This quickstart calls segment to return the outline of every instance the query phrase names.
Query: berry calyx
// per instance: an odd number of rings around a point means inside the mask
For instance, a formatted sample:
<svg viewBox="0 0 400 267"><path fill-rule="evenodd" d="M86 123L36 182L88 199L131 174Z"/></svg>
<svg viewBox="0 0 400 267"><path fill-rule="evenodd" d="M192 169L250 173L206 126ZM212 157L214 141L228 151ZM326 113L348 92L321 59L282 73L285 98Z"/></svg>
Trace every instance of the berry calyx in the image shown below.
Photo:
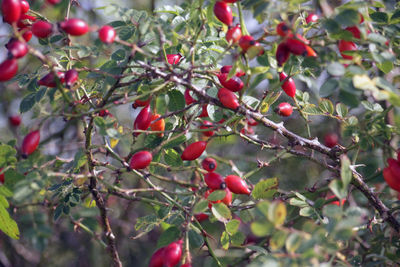
<svg viewBox="0 0 400 267"><path fill-rule="evenodd" d="M236 25L236 26L229 28L227 32L225 37L229 44L230 43L234 43L232 44L238 43L240 39L242 36L242 32L239 24Z"/></svg>
<svg viewBox="0 0 400 267"><path fill-rule="evenodd" d="M203 169L204 169L209 172L211 172L215 171L217 167L217 163L215 159L208 157L204 159L203 158L202 164L201 162Z"/></svg>
<svg viewBox="0 0 400 267"><path fill-rule="evenodd" d="M231 26L233 21L233 18L232 11L229 5L225 2L221 1L217 1L214 6L214 8L213 10L216 17L223 23L229 26Z"/></svg>
<svg viewBox="0 0 400 267"><path fill-rule="evenodd" d="M11 125L15 127L17 127L21 124L21 120L22 121L20 116L18 115L13 115L15 116L11 116L7 119L9 119L10 126Z"/></svg>
<svg viewBox="0 0 400 267"><path fill-rule="evenodd" d="M27 158L27 156L33 153L37 148L39 144L40 138L40 134L39 130L38 130L30 132L28 135L27 134L23 140L21 148L22 157L25 158Z"/></svg>
<svg viewBox="0 0 400 267"><path fill-rule="evenodd" d="M204 176L204 180L207 185L210 189L222 189L226 188L226 184L223 177L219 174L215 172L209 172Z"/></svg>
<svg viewBox="0 0 400 267"><path fill-rule="evenodd" d="M249 189L247 184L242 178L235 175L227 175L229 176L225 177L225 181L226 185L230 191L236 194L244 194L248 195L252 192Z"/></svg>
<svg viewBox="0 0 400 267"><path fill-rule="evenodd" d="M229 108L234 110L238 108L240 105L239 106L239 101L236 95L231 91L225 88L220 88L218 92L218 98L224 107Z"/></svg>
<svg viewBox="0 0 400 267"><path fill-rule="evenodd" d="M277 34L283 37L284 37L291 33L291 31L287 24L284 22L282 22L277 25L276 30Z"/></svg>
<svg viewBox="0 0 400 267"><path fill-rule="evenodd" d="M116 33L115 29L111 26L107 25L103 25L105 26L101 27L99 31L98 30L99 38L102 42L106 44L110 44L113 43L116 37Z"/></svg>
<svg viewBox="0 0 400 267"><path fill-rule="evenodd" d="M282 86L281 86L285 93L290 97L294 98L294 97L296 93L296 86L294 80L290 77L284 82L283 82ZM281 82L285 80L288 77L286 73L282 72L279 75L279 77Z"/></svg>
<svg viewBox="0 0 400 267"><path fill-rule="evenodd" d="M59 27L65 32L73 36L80 36L86 34L89 30L89 28L86 22L83 20L76 18L71 18L59 23Z"/></svg>
<svg viewBox="0 0 400 267"><path fill-rule="evenodd" d="M52 24L45 21L36 21L32 26L32 34L38 38L46 38L50 36L52 34L53 30L53 26Z"/></svg>
<svg viewBox="0 0 400 267"><path fill-rule="evenodd" d="M131 157L129 166L130 166L131 169L139 170L137 169L143 169L149 166L153 158L151 153L147 151L141 151L137 152Z"/></svg>
<svg viewBox="0 0 400 267"><path fill-rule="evenodd" d="M286 102L284 102L279 104L277 109L276 111L280 116L287 117L291 115L293 111L293 107L288 103Z"/></svg>
<svg viewBox="0 0 400 267"><path fill-rule="evenodd" d="M244 52L245 52L252 46L256 44L256 42L252 36L248 35L245 35L241 37L239 41L239 45Z"/></svg>
<svg viewBox="0 0 400 267"><path fill-rule="evenodd" d="M6 60L0 64L0 82L7 81L13 78L17 72L18 70L18 64L16 59L8 59Z"/></svg>
<svg viewBox="0 0 400 267"><path fill-rule="evenodd" d="M201 156L201 154L205 151L207 144L207 142L203 141L198 141L191 144L185 148L181 156L181 159L189 161L194 160Z"/></svg>

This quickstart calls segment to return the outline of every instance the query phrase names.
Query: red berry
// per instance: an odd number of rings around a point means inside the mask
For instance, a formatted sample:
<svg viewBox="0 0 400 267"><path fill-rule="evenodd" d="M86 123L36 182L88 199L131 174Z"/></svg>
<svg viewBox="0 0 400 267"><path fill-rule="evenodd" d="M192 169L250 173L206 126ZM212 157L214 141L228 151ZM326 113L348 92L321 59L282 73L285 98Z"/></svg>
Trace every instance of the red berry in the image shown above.
<svg viewBox="0 0 400 267"><path fill-rule="evenodd" d="M150 109L150 105L147 105L142 109L136 118L134 124L134 130L147 130L149 127L151 123L152 114ZM135 136L137 136L141 133L135 133Z"/></svg>
<svg viewBox="0 0 400 267"><path fill-rule="evenodd" d="M166 247L161 247L163 248L158 249L152 256L149 263L149 267L163 267L163 255L165 248Z"/></svg>
<svg viewBox="0 0 400 267"><path fill-rule="evenodd" d="M201 222L206 220L210 217L206 214L204 213L197 213L199 214L195 214L194 216L198 222ZM182 267L184 265L180 266Z"/></svg>
<svg viewBox="0 0 400 267"><path fill-rule="evenodd" d="M66 72L65 73L65 84L67 88L71 88L75 83L78 79L78 73L75 69L71 69Z"/></svg>
<svg viewBox="0 0 400 267"><path fill-rule="evenodd" d="M177 265L180 262L182 254L182 246L183 240L178 240L180 241L173 242L167 246L166 246L164 251L163 252L163 267L173 267Z"/></svg>
<svg viewBox="0 0 400 267"><path fill-rule="evenodd" d="M210 189L224 189L226 186L224 179L220 174L213 172L209 172L204 176L204 180L207 185Z"/></svg>
<svg viewBox="0 0 400 267"><path fill-rule="evenodd" d="M210 121L204 120L202 124L202 126L200 126L200 129L208 129L212 127L213 127L213 125ZM202 132L203 135L209 137L213 136L214 135L214 131L212 130L210 131L206 131Z"/></svg>
<svg viewBox="0 0 400 267"><path fill-rule="evenodd" d="M294 98L294 97L296 93L296 86L294 81L291 77L285 81L281 86L285 93L290 97ZM287 77L286 73L282 72L278 75L280 76L280 80L281 82L287 78Z"/></svg>
<svg viewBox="0 0 400 267"><path fill-rule="evenodd" d="M1 6L3 18L3 21L7 23L11 24L18 21L20 17L21 13L21 4L20 0L3 0Z"/></svg>
<svg viewBox="0 0 400 267"><path fill-rule="evenodd" d="M209 172L213 172L217 167L217 163L215 159L208 157L204 159L203 158L202 165L203 169L204 169Z"/></svg>
<svg viewBox="0 0 400 267"><path fill-rule="evenodd" d="M4 184L5 180L5 173L1 173L3 174L0 174L0 183ZM0 172L2 172L3 168L0 168Z"/></svg>
<svg viewBox="0 0 400 267"><path fill-rule="evenodd" d="M221 1L217 1L214 6L214 13L217 18L223 23L229 26L231 25L233 20L232 11L230 7L227 3Z"/></svg>
<svg viewBox="0 0 400 267"><path fill-rule="evenodd" d="M247 118L246 120L248 125L251 126L257 126L258 124L258 122L252 118Z"/></svg>
<svg viewBox="0 0 400 267"><path fill-rule="evenodd" d="M106 25L102 27L101 27L98 33L99 35L99 39L104 43L109 44L113 43L116 37L116 33L115 29L112 26Z"/></svg>
<svg viewBox="0 0 400 267"><path fill-rule="evenodd" d="M286 45L287 44L283 42L279 44L276 51L276 61L277 59L278 66L282 66L289 58L290 54L290 52L287 47Z"/></svg>
<svg viewBox="0 0 400 267"><path fill-rule="evenodd" d="M186 89L184 93L184 97L186 105L189 105L195 102L195 100L190 94L190 90L188 89Z"/></svg>
<svg viewBox="0 0 400 267"><path fill-rule="evenodd" d="M256 42L252 36L248 35L245 35L241 37L239 41L239 45L245 53L245 51L246 51L252 46L256 44Z"/></svg>
<svg viewBox="0 0 400 267"><path fill-rule="evenodd" d="M63 0L46 0L46 2L52 5L55 5L61 2Z"/></svg>
<svg viewBox="0 0 400 267"><path fill-rule="evenodd" d="M337 134L335 133L328 133L330 134L326 134L324 138L324 142L327 147L331 148L337 145L338 143L339 138Z"/></svg>
<svg viewBox="0 0 400 267"><path fill-rule="evenodd" d="M293 110L292 106L288 103L287 102L283 102L278 105L277 112L280 116L288 117L289 116L292 114Z"/></svg>
<svg viewBox="0 0 400 267"><path fill-rule="evenodd" d="M225 188L225 196L222 200L210 201L209 202L209 208L211 208L212 204L219 203L221 202L227 205L228 207L232 202L232 192L227 188ZM210 194L216 190L217 189L210 189L205 192L204 197L207 199Z"/></svg>
<svg viewBox="0 0 400 267"><path fill-rule="evenodd" d="M29 42L31 40L33 33L32 35L32 31L28 30L29 31L25 31L22 35L22 36L26 42Z"/></svg>
<svg viewBox="0 0 400 267"><path fill-rule="evenodd" d="M353 56L343 54L343 52L348 51L352 51L357 50L357 47L355 43L350 41L340 40L338 45L339 49L340 52L343 58L351 60L352 58L353 60Z"/></svg>
<svg viewBox="0 0 400 267"><path fill-rule="evenodd" d="M24 14L28 12L30 8L30 7L29 3L25 0L21 0L20 2L21 8L21 14Z"/></svg>
<svg viewBox="0 0 400 267"><path fill-rule="evenodd" d="M136 109L138 107L142 107L146 106L150 104L151 98L146 99L148 100L143 100L139 99L135 100L136 101L132 104L132 108Z"/></svg>
<svg viewBox="0 0 400 267"><path fill-rule="evenodd" d="M99 116L102 117L106 117L106 116L110 115L110 113L108 109L104 109L99 111Z"/></svg>
<svg viewBox="0 0 400 267"><path fill-rule="evenodd" d="M226 65L224 66L220 69L221 74L222 73L226 73L227 74L231 71L232 67L231 65ZM235 75L238 77L241 77L245 75L246 73L244 71L240 70L238 70Z"/></svg>
<svg viewBox="0 0 400 267"><path fill-rule="evenodd" d="M40 138L40 134L39 130L38 130L30 132L28 135L27 134L23 140L23 142L21 148L22 157L25 158L29 155L33 153L37 148L39 144Z"/></svg>
<svg viewBox="0 0 400 267"><path fill-rule="evenodd" d="M235 43L239 42L239 41L242 36L242 32L239 24L238 24L234 27L229 28L226 34L226 39L230 44L230 42Z"/></svg>
<svg viewBox="0 0 400 267"><path fill-rule="evenodd" d="M307 55L307 47L305 43L304 42L294 38L290 38L286 40L286 46L288 50L292 53L296 55L300 55L304 56Z"/></svg>
<svg viewBox="0 0 400 267"><path fill-rule="evenodd" d="M203 117L208 117L207 104L206 104L202 106L202 113L198 116L202 118Z"/></svg>
<svg viewBox="0 0 400 267"><path fill-rule="evenodd" d="M53 26L51 23L44 21L36 21L32 26L32 33L38 38L46 38L52 34L53 30Z"/></svg>
<svg viewBox="0 0 400 267"><path fill-rule="evenodd" d="M151 153L147 151L139 151L133 155L130 161L130 168L133 169L137 170L139 169L143 169L149 166L153 158Z"/></svg>
<svg viewBox="0 0 400 267"><path fill-rule="evenodd" d="M359 23L363 23L364 22L364 18L362 14L359 14L359 18L360 17Z"/></svg>
<svg viewBox="0 0 400 267"><path fill-rule="evenodd" d="M400 192L400 166L399 162L392 158L390 158L386 161L388 162L388 167L386 167L383 171L383 175L385 180L389 186L390 187L395 190Z"/></svg>
<svg viewBox="0 0 400 267"><path fill-rule="evenodd" d="M239 101L236 95L231 91L225 88L220 88L218 92L218 98L224 107L236 110L239 106Z"/></svg>
<svg viewBox="0 0 400 267"><path fill-rule="evenodd" d="M251 192L248 187L247 183L241 178L237 176L233 175L227 175L229 176L225 177L225 181L226 185L230 191L236 194L244 194L249 195Z"/></svg>
<svg viewBox="0 0 400 267"><path fill-rule="evenodd" d="M201 155L204 151L206 149L207 143L208 142L203 141L199 141L191 144L185 148L181 156L182 161L183 160L187 160L189 161L194 160L201 156Z"/></svg>
<svg viewBox="0 0 400 267"><path fill-rule="evenodd" d="M42 86L46 86L52 88L56 87L57 85L54 74L53 72L50 72L41 79L38 82L38 84ZM60 83L64 83L65 79L65 73L58 70L57 75L60 80Z"/></svg>
<svg viewBox="0 0 400 267"><path fill-rule="evenodd" d="M163 132L165 129L165 120L163 118L159 119L162 116L159 114L153 114L151 119L152 123L150 125L151 130L154 131L159 131ZM158 136L163 137L164 135L164 133L157 133ZM158 119L160 120L157 120ZM155 121L156 120L158 121Z"/></svg>
<svg viewBox="0 0 400 267"><path fill-rule="evenodd" d="M306 56L311 57L317 57L317 54L310 46L306 45L306 52L307 52Z"/></svg>
<svg viewBox="0 0 400 267"><path fill-rule="evenodd" d="M221 0L224 2L229 3L234 3L238 1L236 0Z"/></svg>
<svg viewBox="0 0 400 267"><path fill-rule="evenodd" d="M7 81L13 78L17 72L18 70L18 64L16 59L8 59L1 63L0 66L0 82Z"/></svg>
<svg viewBox="0 0 400 267"><path fill-rule="evenodd" d="M178 54L167 54L167 62L172 65L175 65L179 63L182 57L182 55Z"/></svg>
<svg viewBox="0 0 400 267"><path fill-rule="evenodd" d="M21 123L21 117L18 115L13 115L15 116L10 116L9 118L9 122L11 125L16 127L20 125Z"/></svg>
<svg viewBox="0 0 400 267"><path fill-rule="evenodd" d="M353 26L345 28L345 30L351 32L354 38L360 39L361 37L361 32L357 26Z"/></svg>
<svg viewBox="0 0 400 267"><path fill-rule="evenodd" d="M72 35L73 36L80 36L86 34L89 30L89 28L86 22L83 20L75 18L71 18L59 23L60 28L68 34Z"/></svg>
<svg viewBox="0 0 400 267"><path fill-rule="evenodd" d="M28 48L27 44L18 40L13 40L11 43L7 44L7 48L9 52L10 56L16 58L16 59L24 57L28 52Z"/></svg>
<svg viewBox="0 0 400 267"><path fill-rule="evenodd" d="M238 77L236 76L234 76L228 80L227 81L228 74L226 73L220 73L222 74L218 74L217 76L222 86L229 90L233 92L235 92L239 91L243 89L244 85L243 81Z"/></svg>
<svg viewBox="0 0 400 267"><path fill-rule="evenodd" d="M310 13L307 17L306 19L306 23L308 24L312 22L314 23L318 21L319 20L319 16L318 15L314 13Z"/></svg>
<svg viewBox="0 0 400 267"><path fill-rule="evenodd" d="M285 22L282 22L278 24L276 28L277 34L283 37L287 36L287 35L292 32L291 31L290 29Z"/></svg>

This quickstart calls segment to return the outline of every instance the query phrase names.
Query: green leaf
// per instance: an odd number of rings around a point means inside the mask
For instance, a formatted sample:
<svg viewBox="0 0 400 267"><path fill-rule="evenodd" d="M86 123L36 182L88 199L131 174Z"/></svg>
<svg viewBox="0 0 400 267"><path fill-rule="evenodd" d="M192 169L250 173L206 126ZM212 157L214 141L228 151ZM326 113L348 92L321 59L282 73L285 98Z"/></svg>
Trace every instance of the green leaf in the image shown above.
<svg viewBox="0 0 400 267"><path fill-rule="evenodd" d="M204 243L204 239L200 232L198 233L194 230L189 230L189 238L190 248L193 249L201 247Z"/></svg>
<svg viewBox="0 0 400 267"><path fill-rule="evenodd" d="M325 19L327 20L323 21L323 27L330 33L336 33L340 31L341 30L340 26L335 20L331 19Z"/></svg>
<svg viewBox="0 0 400 267"><path fill-rule="evenodd" d="M319 93L320 97L327 97L334 93L337 88L339 84L339 83L336 79L330 78L332 79L329 79L321 86L320 91Z"/></svg>
<svg viewBox="0 0 400 267"><path fill-rule="evenodd" d="M236 219L234 219L230 221L226 224L225 228L226 226L226 231L231 235L232 235L237 232L238 229L240 225L240 221Z"/></svg>
<svg viewBox="0 0 400 267"><path fill-rule="evenodd" d="M387 40L385 37L379 34L375 33L370 33L369 35L368 33L367 39L371 41L379 44L384 45Z"/></svg>
<svg viewBox="0 0 400 267"><path fill-rule="evenodd" d="M328 73L333 76L341 76L345 74L345 69L343 65L337 62L336 62L329 64L327 68Z"/></svg>
<svg viewBox="0 0 400 267"><path fill-rule="evenodd" d="M270 202L268 213L268 218L270 222L271 222L276 226L282 226L286 218L287 212L286 207L284 202L279 201L275 201L271 203Z"/></svg>
<svg viewBox="0 0 400 267"><path fill-rule="evenodd" d="M370 14L370 18L374 21L378 23L388 23L388 14L385 12L375 12Z"/></svg>
<svg viewBox="0 0 400 267"><path fill-rule="evenodd" d="M20 232L17 224L10 216L8 212L5 207L3 202L0 202L0 230L10 237L14 239L19 239Z"/></svg>
<svg viewBox="0 0 400 267"><path fill-rule="evenodd" d="M197 214L202 212L206 210L208 207L208 205L209 201L203 199L196 203L194 207L193 208L193 213Z"/></svg>
<svg viewBox="0 0 400 267"><path fill-rule="evenodd" d="M157 247L159 248L165 246L166 246L171 243L178 239L181 233L181 232L177 227L173 226L172 226L162 233L157 242Z"/></svg>
<svg viewBox="0 0 400 267"><path fill-rule="evenodd" d="M386 74L387 74L392 71L393 67L394 67L393 62L389 61L385 61L382 63L378 63L376 64L379 69Z"/></svg>
<svg viewBox="0 0 400 267"><path fill-rule="evenodd" d="M125 59L126 55L126 53L124 49L120 49L116 51L112 54L111 58L116 61L120 61Z"/></svg>
<svg viewBox="0 0 400 267"><path fill-rule="evenodd" d="M172 148L165 150L164 159L167 164L174 167L178 167L182 165L183 163L181 158L178 152Z"/></svg>
<svg viewBox="0 0 400 267"><path fill-rule="evenodd" d="M382 106L378 103L374 103L374 104L367 101L362 101L361 103L364 107L366 109L370 111L377 112L383 112L383 110Z"/></svg>
<svg viewBox="0 0 400 267"><path fill-rule="evenodd" d="M396 9L392 15L390 19L390 24L393 24L400 23L400 9Z"/></svg>
<svg viewBox="0 0 400 267"><path fill-rule="evenodd" d="M346 197L347 195L347 187L346 189L343 185L343 182L340 180L335 179L337 180L332 180L329 185L329 187L334 194L340 199L342 199Z"/></svg>
<svg viewBox="0 0 400 267"><path fill-rule="evenodd" d="M212 205L212 212L216 219L222 222L226 222L232 219L232 215L230 209L223 203L216 203Z"/></svg>
<svg viewBox="0 0 400 267"><path fill-rule="evenodd" d="M227 250L229 248L229 244L230 240L229 235L226 231L224 231L221 236L221 240L220 238L221 244L223 249Z"/></svg>
<svg viewBox="0 0 400 267"><path fill-rule="evenodd" d="M242 232L238 231L239 232L235 232L231 237L231 243L236 246L241 246L244 242L246 238L246 237Z"/></svg>
<svg viewBox="0 0 400 267"><path fill-rule="evenodd" d="M322 112L332 114L334 113L334 108L333 104L330 100L326 99L321 99L323 100L319 103L319 107Z"/></svg>
<svg viewBox="0 0 400 267"><path fill-rule="evenodd" d="M169 140L170 140L172 141L167 142L163 147L164 148L171 148L176 147L180 145L185 142L186 142L187 139L185 135L182 135L177 138L174 138L177 134L173 135L172 136ZM170 139L174 139L172 140Z"/></svg>
<svg viewBox="0 0 400 267"><path fill-rule="evenodd" d="M310 105L307 105L301 110L305 113L311 115L321 115L322 113L322 111L317 107L313 104L308 104Z"/></svg>
<svg viewBox="0 0 400 267"><path fill-rule="evenodd" d="M16 163L17 162L16 155L17 151L12 147L8 145L0 145L0 167L4 167L12 165Z"/></svg>
<svg viewBox="0 0 400 267"><path fill-rule="evenodd" d="M346 10L342 10L335 18L335 21L345 27L350 26L357 25L359 22L359 12L353 9L344 9Z"/></svg>
<svg viewBox="0 0 400 267"><path fill-rule="evenodd" d="M338 115L339 116L343 118L347 116L348 112L348 108L345 104L341 103L337 103L336 106L336 111Z"/></svg>
<svg viewBox="0 0 400 267"><path fill-rule="evenodd" d="M286 247L286 248L290 253L294 253L300 246L304 241L304 237L300 236L298 233L291 233L288 238L287 238L285 243Z"/></svg>
<svg viewBox="0 0 400 267"><path fill-rule="evenodd" d="M75 155L74 160L72 166L74 172L79 170L82 166L86 164L87 160L87 158L85 153L81 148Z"/></svg>
<svg viewBox="0 0 400 267"><path fill-rule="evenodd" d="M185 106L185 100L183 95L180 91L176 90L172 90L168 92L169 101L168 105L168 109L171 111L174 111L183 109Z"/></svg>
<svg viewBox="0 0 400 267"><path fill-rule="evenodd" d="M253 234L259 237L263 237L272 234L275 228L274 229L274 225L266 220L262 221L258 221L251 223L250 227Z"/></svg>
<svg viewBox="0 0 400 267"><path fill-rule="evenodd" d="M35 102L36 93L31 93L23 98L20 104L20 113L23 113L28 111L34 106Z"/></svg>
<svg viewBox="0 0 400 267"><path fill-rule="evenodd" d="M352 172L350 168L350 162L349 158L345 155L344 154L340 156L341 162L341 178L343 183L343 187L346 188L347 188L350 183L352 179Z"/></svg>
<svg viewBox="0 0 400 267"><path fill-rule="evenodd" d="M25 175L22 174L12 169L9 169L4 173L5 177L5 186L6 186L11 189L13 189L15 185L16 184L20 181L25 179Z"/></svg>
<svg viewBox="0 0 400 267"><path fill-rule="evenodd" d="M207 199L211 201L215 201L222 200L226 195L226 191L224 190L216 190L212 192L207 198Z"/></svg>
<svg viewBox="0 0 400 267"><path fill-rule="evenodd" d="M269 178L271 179L262 180L257 183L254 188L252 192L252 194L253 198L258 199L271 199L276 192L277 192L278 186L278 179L276 178Z"/></svg>

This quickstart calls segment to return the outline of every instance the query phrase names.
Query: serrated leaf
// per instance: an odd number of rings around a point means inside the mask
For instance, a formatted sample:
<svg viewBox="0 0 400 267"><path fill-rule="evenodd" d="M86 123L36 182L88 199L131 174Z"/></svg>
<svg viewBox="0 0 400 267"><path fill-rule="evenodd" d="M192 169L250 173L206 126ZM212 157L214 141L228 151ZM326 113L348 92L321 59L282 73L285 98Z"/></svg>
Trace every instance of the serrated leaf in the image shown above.
<svg viewBox="0 0 400 267"><path fill-rule="evenodd" d="M181 232L177 227L173 226L172 226L162 233L157 242L157 247L159 248L165 246L166 246L171 243L178 239L181 233Z"/></svg>
<svg viewBox="0 0 400 267"><path fill-rule="evenodd" d="M320 103L319 102L319 107L322 112L332 114L334 113L334 108L333 104L330 100L326 99L322 99Z"/></svg>
<svg viewBox="0 0 400 267"><path fill-rule="evenodd" d="M339 83L336 79L330 78L332 79L329 79L321 86L320 91L319 93L320 97L327 97L334 93L337 88L338 88L339 84Z"/></svg>
<svg viewBox="0 0 400 267"><path fill-rule="evenodd" d="M185 100L183 95L180 91L176 90L172 90L168 92L169 101L168 105L168 109L171 111L174 111L183 109L185 106Z"/></svg>
<svg viewBox="0 0 400 267"><path fill-rule="evenodd" d="M34 106L36 102L35 101L36 93L31 93L23 98L20 104L19 110L20 108L20 113L23 113L28 111Z"/></svg>
<svg viewBox="0 0 400 267"><path fill-rule="evenodd" d="M194 207L193 208L193 213L196 214L200 213L204 211L208 208L208 205L209 201L203 199L196 203Z"/></svg>
<svg viewBox="0 0 400 267"><path fill-rule="evenodd" d="M322 113L322 111L318 108L320 107L316 107L314 104L311 104L307 105L301 110L305 113L311 115L321 115Z"/></svg>
<svg viewBox="0 0 400 267"><path fill-rule="evenodd" d="M370 14L370 18L374 21L378 23L387 23L389 18L387 13L385 12L375 12Z"/></svg>
<svg viewBox="0 0 400 267"><path fill-rule="evenodd" d="M218 220L222 222L226 222L232 219L232 215L230 209L223 203L216 203L212 205L212 209L211 209L213 214L216 218Z"/></svg>
<svg viewBox="0 0 400 267"><path fill-rule="evenodd" d="M8 145L0 145L0 167L4 167L12 165L16 163L17 162L16 155L16 150L12 147Z"/></svg>
<svg viewBox="0 0 400 267"><path fill-rule="evenodd" d="M0 203L0 230L10 237L14 239L19 239L20 232L17 224L10 216L8 212L5 207L6 206L1 205L2 203L1 201Z"/></svg>
<svg viewBox="0 0 400 267"><path fill-rule="evenodd" d="M215 201L222 200L226 195L226 191L224 190L216 190L212 192L207 198L209 201Z"/></svg>
<svg viewBox="0 0 400 267"><path fill-rule="evenodd" d="M236 232L232 235L231 236L231 241L232 245L239 246L241 246L244 242L246 238L246 237L242 232L238 231Z"/></svg>
<svg viewBox="0 0 400 267"><path fill-rule="evenodd" d="M347 188L350 183L352 179L352 172L350 168L350 162L349 158L345 155L344 154L340 156L341 164L341 178L343 183L343 187L346 188Z"/></svg>
<svg viewBox="0 0 400 267"><path fill-rule="evenodd" d="M348 107L345 105L341 103L337 103L336 106L336 112L338 115L339 116L343 118L347 116L348 112Z"/></svg>
<svg viewBox="0 0 400 267"><path fill-rule="evenodd" d="M262 180L257 183L252 191L252 194L253 198L258 199L271 199L276 192L277 192L278 186L278 179L276 178L269 178L271 179Z"/></svg>
<svg viewBox="0 0 400 267"><path fill-rule="evenodd" d="M234 219L232 220L227 223L225 227L227 232L231 235L232 235L237 232L238 229L240 225L240 221L236 219Z"/></svg>
<svg viewBox="0 0 400 267"><path fill-rule="evenodd" d="M178 152L172 148L165 150L164 159L167 164L174 167L178 167L182 165L183 163L181 158Z"/></svg>

